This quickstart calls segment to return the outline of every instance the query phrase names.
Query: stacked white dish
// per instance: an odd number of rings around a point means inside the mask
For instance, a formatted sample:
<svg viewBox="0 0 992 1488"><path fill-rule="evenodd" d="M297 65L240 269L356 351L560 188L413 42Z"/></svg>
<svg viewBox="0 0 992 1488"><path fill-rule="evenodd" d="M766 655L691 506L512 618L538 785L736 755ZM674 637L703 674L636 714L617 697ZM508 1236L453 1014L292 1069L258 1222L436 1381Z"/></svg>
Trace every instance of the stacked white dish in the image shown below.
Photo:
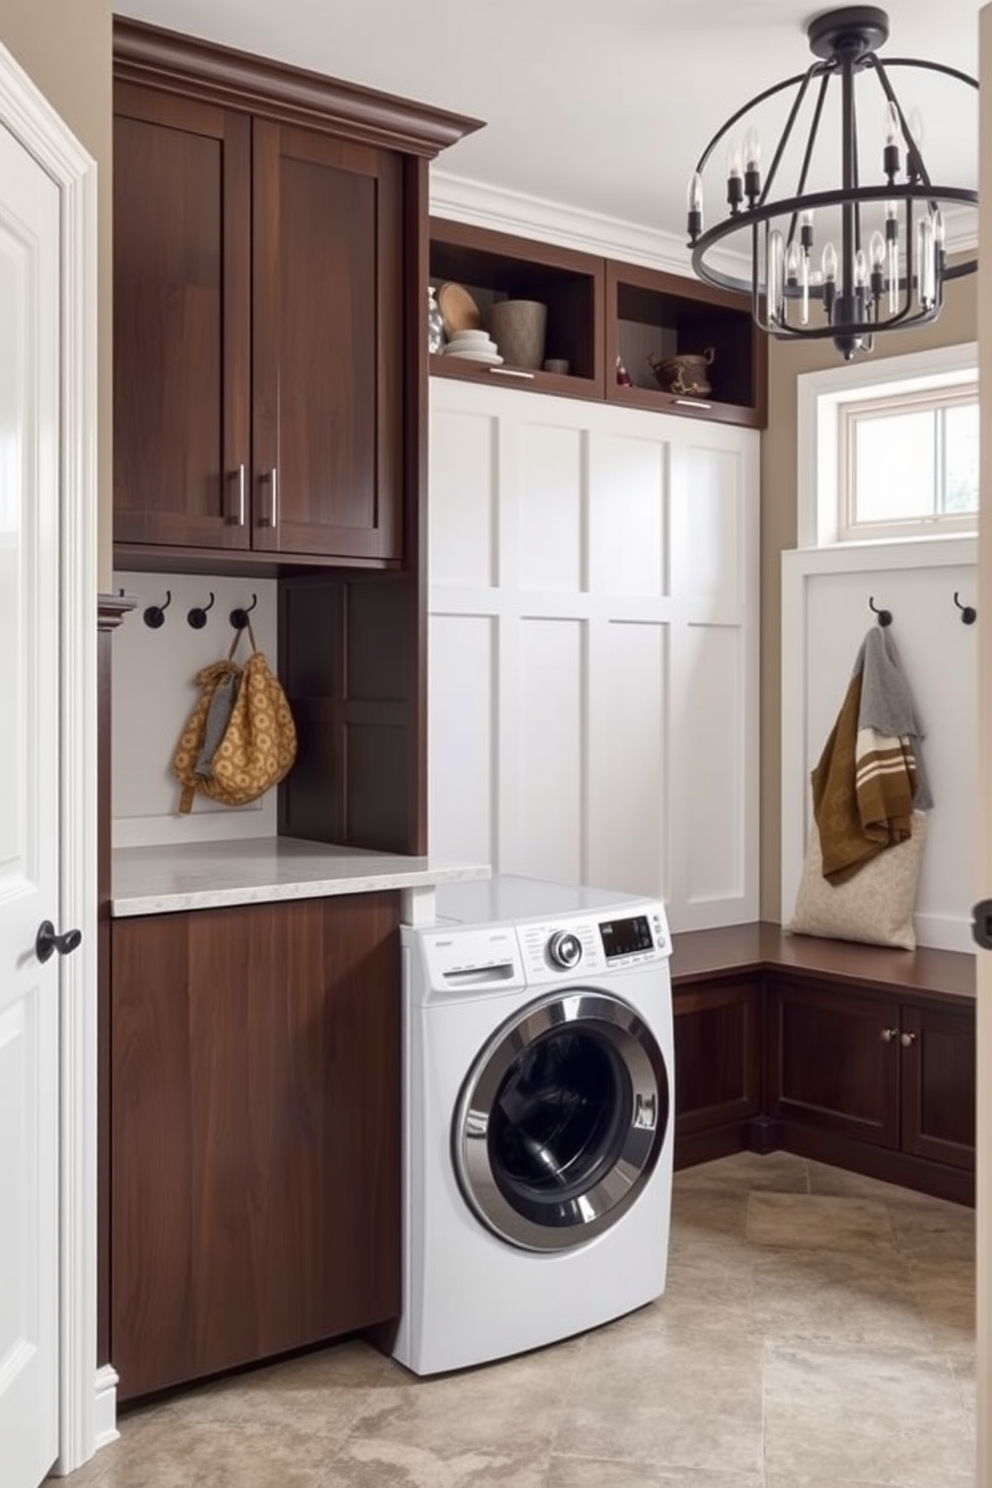
<svg viewBox="0 0 992 1488"><path fill-rule="evenodd" d="M498 347L485 330L477 329L452 330L443 351L446 357L469 360L491 365L500 365L504 359L498 354Z"/></svg>

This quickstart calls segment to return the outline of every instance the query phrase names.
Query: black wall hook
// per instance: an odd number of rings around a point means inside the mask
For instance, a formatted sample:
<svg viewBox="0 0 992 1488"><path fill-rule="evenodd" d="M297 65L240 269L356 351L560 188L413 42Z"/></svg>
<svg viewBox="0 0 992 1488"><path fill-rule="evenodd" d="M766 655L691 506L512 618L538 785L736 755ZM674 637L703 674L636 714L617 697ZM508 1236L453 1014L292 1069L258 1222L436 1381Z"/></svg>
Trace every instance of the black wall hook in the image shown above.
<svg viewBox="0 0 992 1488"><path fill-rule="evenodd" d="M257 606L257 595L253 594L251 604L246 608L236 608L230 612L230 623L235 629L240 630L244 629L249 623L248 616L253 609Z"/></svg>
<svg viewBox="0 0 992 1488"><path fill-rule="evenodd" d="M977 620L977 612L975 608L969 605L962 605L960 601L958 592L955 592L953 597L955 604L961 612L961 622L969 626Z"/></svg>
<svg viewBox="0 0 992 1488"><path fill-rule="evenodd" d="M883 627L891 625L893 618L892 613L888 610L884 608L880 609L875 606L873 596L869 596L869 609L878 616L878 624Z"/></svg>
<svg viewBox="0 0 992 1488"><path fill-rule="evenodd" d="M195 629L203 629L207 622L207 613L213 606L215 602L215 594L210 591L208 604L204 607L194 607L188 612L187 619L189 626Z"/></svg>
<svg viewBox="0 0 992 1488"><path fill-rule="evenodd" d="M166 601L162 606L150 605L143 612L144 623L151 628L159 628L164 624L165 618L164 612L171 603L171 591L166 590Z"/></svg>

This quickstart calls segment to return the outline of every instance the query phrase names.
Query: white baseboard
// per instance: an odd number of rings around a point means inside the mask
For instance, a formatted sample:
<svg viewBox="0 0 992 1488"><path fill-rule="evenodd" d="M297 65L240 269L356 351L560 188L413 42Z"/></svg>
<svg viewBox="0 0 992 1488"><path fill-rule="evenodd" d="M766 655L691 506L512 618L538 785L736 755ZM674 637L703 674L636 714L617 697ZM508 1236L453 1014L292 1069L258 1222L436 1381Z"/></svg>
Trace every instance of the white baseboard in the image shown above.
<svg viewBox="0 0 992 1488"><path fill-rule="evenodd" d="M119 1378L113 1367L108 1364L98 1368L96 1380L95 1421L95 1444L97 1451L120 1437L116 1421L117 1387Z"/></svg>

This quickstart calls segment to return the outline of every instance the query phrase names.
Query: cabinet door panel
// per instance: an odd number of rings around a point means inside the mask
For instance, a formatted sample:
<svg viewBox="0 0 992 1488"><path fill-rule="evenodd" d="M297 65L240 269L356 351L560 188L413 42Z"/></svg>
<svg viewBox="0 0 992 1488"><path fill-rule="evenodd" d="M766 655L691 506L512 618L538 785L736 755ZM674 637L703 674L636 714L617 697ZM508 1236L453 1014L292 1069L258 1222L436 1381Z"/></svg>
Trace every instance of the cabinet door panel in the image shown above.
<svg viewBox="0 0 992 1488"><path fill-rule="evenodd" d="M904 1007L901 1022L902 1033L912 1041L902 1051L903 1107L903 1148L910 1153L973 1171L975 1158L976 1060L974 1012Z"/></svg>
<svg viewBox="0 0 992 1488"><path fill-rule="evenodd" d="M242 502L240 470L248 460L250 129L246 117L120 85L115 96L114 155L114 530L117 541L237 548L248 547L250 532Z"/></svg>
<svg viewBox="0 0 992 1488"><path fill-rule="evenodd" d="M893 1148L899 1144L899 1008L895 1003L863 997L848 989L838 991L795 985L772 988L769 995L769 1114L840 1132Z"/></svg>
<svg viewBox="0 0 992 1488"><path fill-rule="evenodd" d="M112 1354L124 1399L394 1318L399 1308L399 1116L398 909L395 895L368 895L118 921L113 930L112 1263Z"/></svg>
<svg viewBox="0 0 992 1488"><path fill-rule="evenodd" d="M265 550L380 558L400 556L401 412L400 388L403 364L401 181L399 161L388 154L275 123L254 121L254 546Z"/></svg>

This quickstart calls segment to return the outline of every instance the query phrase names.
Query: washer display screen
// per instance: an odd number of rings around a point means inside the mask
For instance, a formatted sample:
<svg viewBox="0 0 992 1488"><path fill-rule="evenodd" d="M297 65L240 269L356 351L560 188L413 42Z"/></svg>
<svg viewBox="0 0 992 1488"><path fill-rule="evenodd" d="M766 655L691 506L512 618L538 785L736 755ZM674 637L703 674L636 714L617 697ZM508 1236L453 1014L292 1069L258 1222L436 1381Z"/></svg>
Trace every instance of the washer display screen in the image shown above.
<svg viewBox="0 0 992 1488"><path fill-rule="evenodd" d="M599 927L605 955L608 960L653 949L653 942L647 916L642 915L626 919L602 922Z"/></svg>

